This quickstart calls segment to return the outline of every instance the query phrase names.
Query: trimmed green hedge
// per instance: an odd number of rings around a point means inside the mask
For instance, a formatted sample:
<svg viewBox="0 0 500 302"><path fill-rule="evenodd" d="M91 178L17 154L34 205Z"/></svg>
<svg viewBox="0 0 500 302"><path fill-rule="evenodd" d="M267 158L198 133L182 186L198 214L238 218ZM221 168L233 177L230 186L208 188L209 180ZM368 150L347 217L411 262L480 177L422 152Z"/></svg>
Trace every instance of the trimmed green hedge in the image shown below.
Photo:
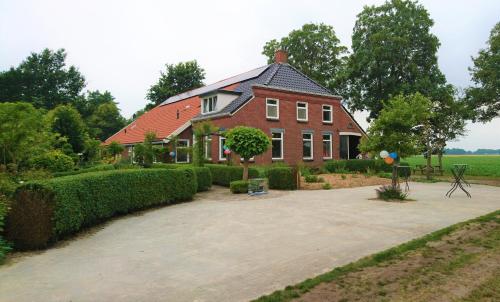
<svg viewBox="0 0 500 302"><path fill-rule="evenodd" d="M0 193L0 264L4 262L3 261L6 255L10 250L11 248L9 244L2 238L4 224L4 220L7 213L8 208L7 207L7 201L5 197Z"/></svg>
<svg viewBox="0 0 500 302"><path fill-rule="evenodd" d="M212 183L218 185L229 187L231 182L237 180L242 180L243 174L243 167L239 166L230 166L219 164L206 164L205 167L209 168L212 176ZM259 171L254 168L249 168L249 178L255 178L259 177Z"/></svg>
<svg viewBox="0 0 500 302"><path fill-rule="evenodd" d="M26 183L18 188L7 219L7 238L14 242L16 248L23 249L42 248L61 237L75 233L84 227L95 225L116 215L124 214L156 205L175 203L192 199L197 190L196 176L193 170L187 169L172 170L168 169L129 169L87 173L83 174Z"/></svg>
<svg viewBox="0 0 500 302"><path fill-rule="evenodd" d="M287 190L293 190L297 189L297 172L294 168L290 167L272 167L266 170L269 186L270 189Z"/></svg>
<svg viewBox="0 0 500 302"><path fill-rule="evenodd" d="M54 177L58 177L74 175L78 175L79 174L92 172L103 171L114 170L115 166L112 164L100 164L102 165L97 165L92 167L80 169L81 170L75 170L69 171L52 173Z"/></svg>
<svg viewBox="0 0 500 302"><path fill-rule="evenodd" d="M388 172L392 171L392 166L387 164L382 160L358 159L353 159L351 160L331 160L326 162L324 166L325 170L331 173L340 172L346 172L344 171L355 172L366 173L369 169L374 172Z"/></svg>
<svg viewBox="0 0 500 302"><path fill-rule="evenodd" d="M230 190L233 194L248 193L249 182L248 181L240 180L235 180L237 181L232 181L230 184Z"/></svg>
<svg viewBox="0 0 500 302"><path fill-rule="evenodd" d="M212 185L212 175L209 168L205 167L194 167L195 175L196 173L197 183L198 187L197 188L198 192L205 191L209 190Z"/></svg>

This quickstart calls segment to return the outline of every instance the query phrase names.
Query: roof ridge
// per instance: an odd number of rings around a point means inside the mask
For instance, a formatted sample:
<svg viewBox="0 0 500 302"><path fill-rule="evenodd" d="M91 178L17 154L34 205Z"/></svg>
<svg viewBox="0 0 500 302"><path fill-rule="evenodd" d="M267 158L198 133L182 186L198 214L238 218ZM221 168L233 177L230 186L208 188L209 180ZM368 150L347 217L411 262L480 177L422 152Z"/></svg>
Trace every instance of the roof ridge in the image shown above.
<svg viewBox="0 0 500 302"><path fill-rule="evenodd" d="M277 68L273 71L275 72L272 72L268 79L264 82L265 85L269 85L269 84L275 76L280 68L281 68L281 64L273 63L275 64L271 64L275 66L277 65Z"/></svg>

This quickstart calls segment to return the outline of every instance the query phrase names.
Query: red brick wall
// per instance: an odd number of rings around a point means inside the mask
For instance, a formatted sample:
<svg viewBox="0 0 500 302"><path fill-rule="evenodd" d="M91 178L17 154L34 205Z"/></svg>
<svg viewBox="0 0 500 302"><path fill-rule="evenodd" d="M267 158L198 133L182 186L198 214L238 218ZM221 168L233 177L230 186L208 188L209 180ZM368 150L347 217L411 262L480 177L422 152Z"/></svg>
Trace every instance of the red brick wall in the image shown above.
<svg viewBox="0 0 500 302"><path fill-rule="evenodd" d="M285 92L266 88L254 87L254 98L239 109L234 115L212 120L214 124L227 129L240 125L259 128L270 136L272 128L284 128L284 163L295 164L302 160L302 130L313 130L313 149L314 159L308 163L314 165L320 165L324 162L322 151L322 131L329 131L333 133L333 159L339 159L339 132L352 132L363 133L347 113L343 110L339 99L329 97L315 96L305 94ZM272 98L279 99L279 120L266 120L266 98ZM296 105L297 101L308 102L308 122L297 122L296 113ZM327 124L322 122L322 105L333 105L333 124ZM256 164L272 164L270 148L265 154L255 157ZM212 142L212 158L214 162L218 161L219 143L218 137L214 136Z"/></svg>

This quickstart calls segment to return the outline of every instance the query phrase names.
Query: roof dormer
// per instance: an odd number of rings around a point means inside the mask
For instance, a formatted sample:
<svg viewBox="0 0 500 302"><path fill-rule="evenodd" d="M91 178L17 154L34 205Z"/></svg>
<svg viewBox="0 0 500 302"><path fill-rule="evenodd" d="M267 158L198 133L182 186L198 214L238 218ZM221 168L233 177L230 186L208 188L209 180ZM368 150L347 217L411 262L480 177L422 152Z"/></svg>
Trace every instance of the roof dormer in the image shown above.
<svg viewBox="0 0 500 302"><path fill-rule="evenodd" d="M200 95L201 103L201 114L208 114L215 113L226 107L242 93L232 91L224 90L214 90Z"/></svg>

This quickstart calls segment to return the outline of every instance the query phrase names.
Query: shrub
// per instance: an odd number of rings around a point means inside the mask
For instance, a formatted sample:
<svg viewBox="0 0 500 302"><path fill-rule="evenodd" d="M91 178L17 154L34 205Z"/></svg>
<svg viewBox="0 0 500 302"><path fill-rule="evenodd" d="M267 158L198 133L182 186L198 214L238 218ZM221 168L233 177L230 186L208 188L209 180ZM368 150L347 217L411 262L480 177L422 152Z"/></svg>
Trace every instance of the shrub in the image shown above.
<svg viewBox="0 0 500 302"><path fill-rule="evenodd" d="M34 157L31 161L31 166L37 169L45 169L51 172L60 172L69 171L74 168L74 164L73 159L69 156L59 151L51 151L44 154Z"/></svg>
<svg viewBox="0 0 500 302"><path fill-rule="evenodd" d="M15 243L16 248L24 249L41 248L61 237L78 232L81 228L93 225L117 215L127 213L156 205L174 203L191 199L195 193L197 188L194 171L190 170L144 169L133 169L131 170L117 170L98 172L55 178L45 181L34 181L22 185L16 190L14 199L7 220L7 237Z"/></svg>
<svg viewBox="0 0 500 302"><path fill-rule="evenodd" d="M242 180L243 174L243 167L237 166L230 166L215 164L208 164L204 166L209 167L212 177L212 183L218 185L229 187L231 181ZM259 177L259 171L254 168L249 168L249 178L255 178Z"/></svg>
<svg viewBox="0 0 500 302"><path fill-rule="evenodd" d="M102 165L98 165L87 168L76 170L63 172L59 172L53 173L54 178L55 177L59 177L79 174L92 172L103 171L114 170L115 166L112 164L100 164Z"/></svg>
<svg viewBox="0 0 500 302"><path fill-rule="evenodd" d="M0 264L2 263L7 253L11 248L9 244L2 238L4 222L5 217L8 209L7 202L6 198L0 193Z"/></svg>
<svg viewBox="0 0 500 302"><path fill-rule="evenodd" d="M15 191L18 185L8 174L4 173L0 173L0 196L4 195L8 197L12 195Z"/></svg>
<svg viewBox="0 0 500 302"><path fill-rule="evenodd" d="M294 168L290 167L272 167L267 170L268 179L269 187L270 189L289 190L293 190L297 189L297 172Z"/></svg>
<svg viewBox="0 0 500 302"><path fill-rule="evenodd" d="M325 182L322 186L323 189L325 190L329 190L333 187L332 186L331 184L327 182L326 184Z"/></svg>
<svg viewBox="0 0 500 302"><path fill-rule="evenodd" d="M357 172L363 173L370 172L388 172L392 171L392 166L386 164L383 160L363 159L353 159L351 160L335 160L327 161L324 166L325 170L331 173Z"/></svg>
<svg viewBox="0 0 500 302"><path fill-rule="evenodd" d="M341 178L342 180L346 180L347 178L347 176L343 174L342 173Z"/></svg>
<svg viewBox="0 0 500 302"><path fill-rule="evenodd" d="M305 176L305 180L307 183L311 183L324 182L324 179L321 177L316 176L318 175L307 175Z"/></svg>
<svg viewBox="0 0 500 302"><path fill-rule="evenodd" d="M212 176L210 170L206 167L194 167L190 168L180 168L183 169L188 169L193 170L196 176L197 186L197 192L200 192L209 190L212 184Z"/></svg>
<svg viewBox="0 0 500 302"><path fill-rule="evenodd" d="M381 187L377 189L375 189L377 194L377 198L384 200L404 200L407 198L407 194L402 192L401 188L394 187L390 185L386 185Z"/></svg>
<svg viewBox="0 0 500 302"><path fill-rule="evenodd" d="M248 181L240 180L235 180L237 181L232 181L230 184L230 191L235 194L244 193L248 193L249 182Z"/></svg>

